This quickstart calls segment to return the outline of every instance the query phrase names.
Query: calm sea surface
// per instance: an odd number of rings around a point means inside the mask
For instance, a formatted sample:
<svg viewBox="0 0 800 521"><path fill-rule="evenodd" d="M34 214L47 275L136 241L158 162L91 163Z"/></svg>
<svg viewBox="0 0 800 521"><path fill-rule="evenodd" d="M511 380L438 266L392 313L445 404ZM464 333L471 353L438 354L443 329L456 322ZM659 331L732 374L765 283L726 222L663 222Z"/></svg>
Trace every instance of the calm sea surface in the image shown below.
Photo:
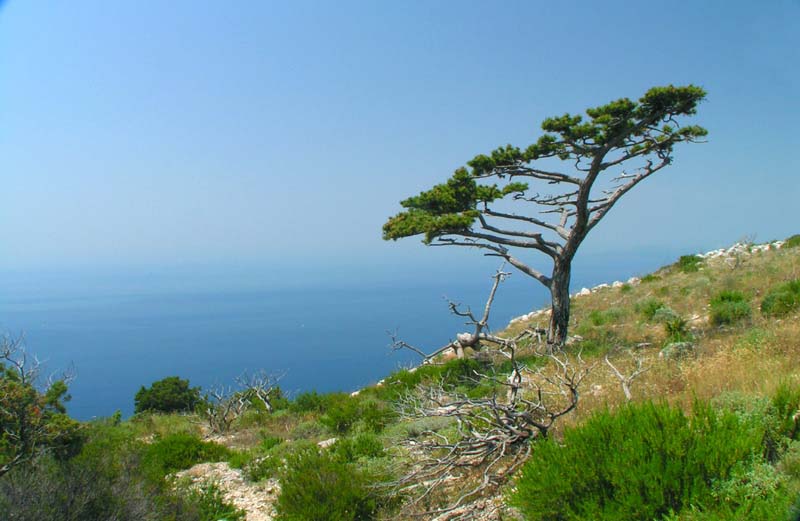
<svg viewBox="0 0 800 521"><path fill-rule="evenodd" d="M69 405L70 413L79 419L111 415L117 408L127 415L133 412L133 396L140 386L170 375L178 375L201 387L232 383L243 371L263 370L286 373L279 385L289 393L315 389L319 391L351 391L381 379L390 371L416 361L412 353L391 353L387 331L397 330L401 338L428 351L441 346L465 329L462 320L449 314L443 296L445 292L480 311L490 284L488 277L479 282L442 288L434 286L264 291L221 293L157 293L143 294L41 297L0 295L0 331L15 335L24 332L27 348L45 362L45 374L73 367L76 377L70 388L73 398ZM509 319L544 304L547 294L534 283L516 274L500 291L490 324L502 328ZM572 287L636 275L632 266L615 264L586 268Z"/></svg>

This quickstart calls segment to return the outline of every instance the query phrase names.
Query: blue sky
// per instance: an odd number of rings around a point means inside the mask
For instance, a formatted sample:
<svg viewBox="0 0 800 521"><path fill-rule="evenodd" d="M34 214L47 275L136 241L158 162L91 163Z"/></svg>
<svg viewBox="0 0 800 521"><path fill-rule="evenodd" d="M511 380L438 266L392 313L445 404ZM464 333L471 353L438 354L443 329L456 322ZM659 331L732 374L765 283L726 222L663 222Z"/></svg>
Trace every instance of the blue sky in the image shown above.
<svg viewBox="0 0 800 521"><path fill-rule="evenodd" d="M653 85L695 83L707 89L708 96L695 121L709 129L709 143L678 148L675 164L627 195L585 243L583 255L612 260L653 251L667 255L722 246L750 234L763 241L800 232L796 217L800 194L797 121L800 115L800 3L796 1L746 2L309 2L97 1L55 2L10 0L0 7L0 155L3 201L0 207L0 277L75 271L183 274L226 273L238 283L367 274L376 278L453 271L452 265L477 262L477 253L426 249L415 238L389 244L380 239L381 224L399 210L398 201L443 180L470 157L509 142L523 147L537 138L543 117L582 110L624 96L636 98Z"/></svg>

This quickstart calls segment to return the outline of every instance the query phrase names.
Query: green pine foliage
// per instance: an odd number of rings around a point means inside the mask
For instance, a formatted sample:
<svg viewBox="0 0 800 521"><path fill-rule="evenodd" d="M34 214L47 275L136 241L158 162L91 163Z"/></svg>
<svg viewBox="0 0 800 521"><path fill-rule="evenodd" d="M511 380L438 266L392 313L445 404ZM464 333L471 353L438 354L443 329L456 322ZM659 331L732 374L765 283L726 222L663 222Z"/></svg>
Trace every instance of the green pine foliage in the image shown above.
<svg viewBox="0 0 800 521"><path fill-rule="evenodd" d="M697 105L707 94L702 88L692 85L680 87L669 86L651 88L637 101L624 98L585 111L587 116L566 114L545 119L540 126L545 133L534 143L523 149L509 145L497 148L488 155L480 154L467 162L467 166L456 169L449 180L400 203L405 210L389 219L383 227L383 238L389 241L422 234L424 242L429 243L439 236L468 230L478 219L484 204L526 192L528 184L511 180L502 186L496 184L480 185L475 180L496 176L501 179L507 178L506 174L497 175L498 169L554 158L571 161L576 153L591 157L617 147L627 138L636 140L652 130L652 124L661 122L665 117L687 116L695 114ZM704 128L693 125L686 125L676 128L670 125L658 127L658 138L627 147L626 152L635 156L651 154L670 154L677 143L694 140L708 134ZM585 143L578 148L574 143Z"/></svg>
<svg viewBox="0 0 800 521"><path fill-rule="evenodd" d="M135 413L141 413L147 411L169 413L169 412L192 411L200 401L200 389L196 387L191 388L188 381L175 376L171 376L155 382L148 388L142 386L135 396Z"/></svg>

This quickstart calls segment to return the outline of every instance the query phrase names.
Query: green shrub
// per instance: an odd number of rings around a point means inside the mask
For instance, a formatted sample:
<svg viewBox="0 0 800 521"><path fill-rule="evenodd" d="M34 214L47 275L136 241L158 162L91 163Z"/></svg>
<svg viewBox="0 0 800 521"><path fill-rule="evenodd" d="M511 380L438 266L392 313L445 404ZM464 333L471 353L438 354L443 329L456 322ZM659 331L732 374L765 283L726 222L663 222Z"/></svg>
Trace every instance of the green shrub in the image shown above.
<svg viewBox="0 0 800 521"><path fill-rule="evenodd" d="M226 502L222 493L218 486L213 483L208 483L198 488L191 488L185 492L185 498L195 511L198 521L238 521L246 519L246 512Z"/></svg>
<svg viewBox="0 0 800 521"><path fill-rule="evenodd" d="M181 379L175 375L155 382L148 388L142 386L135 396L135 412L139 413L147 411L164 412L192 411L200 401L200 388L190 388L188 380Z"/></svg>
<svg viewBox="0 0 800 521"><path fill-rule="evenodd" d="M398 416L396 412L385 402L369 398L362 398L359 403L359 423L365 430L376 433L381 431Z"/></svg>
<svg viewBox="0 0 800 521"><path fill-rule="evenodd" d="M282 438L273 436L264 436L259 443L258 449L262 451L267 451L283 443L284 441Z"/></svg>
<svg viewBox="0 0 800 521"><path fill-rule="evenodd" d="M636 307L637 311L648 321L652 321L659 310L665 307L665 304L661 301L657 299L653 298L649 298L637 304Z"/></svg>
<svg viewBox="0 0 800 521"><path fill-rule="evenodd" d="M653 274L647 274L641 278L641 282L644 283L651 283L660 280L661 278L660 276Z"/></svg>
<svg viewBox="0 0 800 521"><path fill-rule="evenodd" d="M679 409L663 404L645 403L625 406L613 414L607 411L596 414L581 426L566 430L562 445L551 439L538 444L530 459L523 468L511 500L530 520L646 520L659 519L690 505L701 505L713 500L713 484L729 479L736 464L760 452L764 433L758 422L745 422L731 412L716 412L709 406L696 403L693 416L688 417Z"/></svg>
<svg viewBox="0 0 800 521"><path fill-rule="evenodd" d="M800 246L800 234L796 234L792 236L785 239L784 244L781 246L784 248L794 248Z"/></svg>
<svg viewBox="0 0 800 521"><path fill-rule="evenodd" d="M385 452L383 445L378 437L371 433L363 433L351 438L340 438L331 448L331 452L338 460L348 463L354 462L361 458L377 458L383 456Z"/></svg>
<svg viewBox="0 0 800 521"><path fill-rule="evenodd" d="M779 434L792 440L796 440L800 439L800 406L800 387L791 387L786 384L782 384L775 392L772 398L772 407L779 423Z"/></svg>
<svg viewBox="0 0 800 521"><path fill-rule="evenodd" d="M737 291L723 291L711 300L710 305L711 309L710 320L711 324L717 326L727 324L732 324L750 318L752 312L749 304L742 293Z"/></svg>
<svg viewBox="0 0 800 521"><path fill-rule="evenodd" d="M297 440L290 443L279 443L265 450L259 447L252 455L251 459L243 469L248 479L252 481L260 481L266 479L277 477L280 470L284 468L287 458L294 453L306 450L316 450L317 446L313 441L307 440Z"/></svg>
<svg viewBox="0 0 800 521"><path fill-rule="evenodd" d="M620 318L624 315L623 310L616 308L610 308L603 310L593 310L589 313L588 318L592 325L597 327L616 322Z"/></svg>
<svg viewBox="0 0 800 521"><path fill-rule="evenodd" d="M667 319L663 322L665 331L667 335L667 343L675 343L686 342L692 340L692 336L688 329L688 321L684 318L676 315L677 316Z"/></svg>
<svg viewBox="0 0 800 521"><path fill-rule="evenodd" d="M194 436L184 433L177 433L159 439L148 445L144 451L141 464L146 474L151 480L158 482L168 474L189 468L198 463L212 461L227 461L232 455L231 451L224 446L211 442L205 442Z"/></svg>
<svg viewBox="0 0 800 521"><path fill-rule="evenodd" d="M696 255L684 255L679 258L677 265L678 269L683 273L688 273L697 272L702 264L703 260Z"/></svg>
<svg viewBox="0 0 800 521"><path fill-rule="evenodd" d="M324 397L315 391L300 393L290 404L289 407L290 411L299 413L310 412L322 412L324 408Z"/></svg>
<svg viewBox="0 0 800 521"><path fill-rule="evenodd" d="M761 311L764 315L771 316L783 316L797 309L800 305L800 278L787 283L779 285L768 293L762 302L761 307Z"/></svg>
<svg viewBox="0 0 800 521"><path fill-rule="evenodd" d="M621 287L620 285L620 292L623 293L627 293L632 291L633 287L628 283L623 283Z"/></svg>
<svg viewBox="0 0 800 521"><path fill-rule="evenodd" d="M0 518L12 520L58 521L71 520L167 521L198 521L197 508L161 482L156 486L146 480L140 463L144 445L126 425L116 426L110 421L100 420L85 424L86 442L78 455L62 462L49 455L35 459L5 475L0 480Z"/></svg>
<svg viewBox="0 0 800 521"><path fill-rule="evenodd" d="M359 406L359 402L357 398L344 393L332 393L325 396L326 400L325 407L325 413L318 421L334 433L342 434L348 432L353 425L359 420L361 411Z"/></svg>
<svg viewBox="0 0 800 521"><path fill-rule="evenodd" d="M335 520L342 521L369 520L375 518L379 503L378 498L369 485L371 478L363 474L356 468L336 458L332 454L311 448L292 455L287 459L287 467L280 477L281 493L276 503L279 521Z"/></svg>

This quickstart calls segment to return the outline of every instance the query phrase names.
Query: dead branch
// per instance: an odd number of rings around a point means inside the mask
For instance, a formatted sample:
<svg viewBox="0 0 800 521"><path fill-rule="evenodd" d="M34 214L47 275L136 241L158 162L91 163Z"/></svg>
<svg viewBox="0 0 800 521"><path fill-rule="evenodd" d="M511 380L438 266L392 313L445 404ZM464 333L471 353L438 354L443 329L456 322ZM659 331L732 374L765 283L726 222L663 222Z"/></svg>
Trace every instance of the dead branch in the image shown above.
<svg viewBox="0 0 800 521"><path fill-rule="evenodd" d="M423 357L423 363L429 363L433 358L450 349L454 351L459 359L464 357L464 349L468 347L476 351L480 350L484 341L492 341L487 331L489 326L489 318L499 285L512 273L504 272L502 265L492 277L493 283L484 306L484 311L480 318L476 317L470 308L462 309L461 305L453 301L448 301L448 307L453 314L467 319L466 325L471 326L473 331L456 334L456 339L429 354L422 350L397 338L397 333L388 332L392 340L390 347L393 350L407 349Z"/></svg>
<svg viewBox="0 0 800 521"><path fill-rule="evenodd" d="M435 432L423 432L423 442L416 441L408 446L415 451L422 452L423 456L414 469L392 484L397 493L412 496L411 505L419 505L435 491L455 479L463 486L463 478L471 472L477 473L477 480L468 488L464 489L458 498L445 507L427 511L419 515L442 514L458 508L467 501L483 495L496 488L528 458L532 441L546 437L557 420L574 409L579 401L579 385L591 368L586 366L580 358L563 354L543 354L549 361L549 366L531 370L516 359L516 341L507 339L502 348L512 361L512 371L505 379L491 375L475 375L489 380L508 390L501 398L498 394L485 398L472 398L455 392L440 384L418 389L401 400L399 409L402 416L411 419L434 417L452 418L455 422L456 432L448 435Z"/></svg>
<svg viewBox="0 0 800 521"><path fill-rule="evenodd" d="M202 414L212 431L216 433L224 433L229 431L233 423L248 409L256 403L262 404L268 413L273 411L272 401L278 389L277 384L285 373L273 374L261 370L251 374L244 373L235 379L238 388L227 386L216 386L207 391L202 408Z"/></svg>
<svg viewBox="0 0 800 521"><path fill-rule="evenodd" d="M644 366L645 358L635 355L631 352L631 357L634 363L634 369L630 374L625 375L618 370L611 362L607 353L604 358L605 362L611 370L614 375L621 383L622 389L627 401L632 401L631 385L634 380L639 376L650 369L650 366Z"/></svg>

